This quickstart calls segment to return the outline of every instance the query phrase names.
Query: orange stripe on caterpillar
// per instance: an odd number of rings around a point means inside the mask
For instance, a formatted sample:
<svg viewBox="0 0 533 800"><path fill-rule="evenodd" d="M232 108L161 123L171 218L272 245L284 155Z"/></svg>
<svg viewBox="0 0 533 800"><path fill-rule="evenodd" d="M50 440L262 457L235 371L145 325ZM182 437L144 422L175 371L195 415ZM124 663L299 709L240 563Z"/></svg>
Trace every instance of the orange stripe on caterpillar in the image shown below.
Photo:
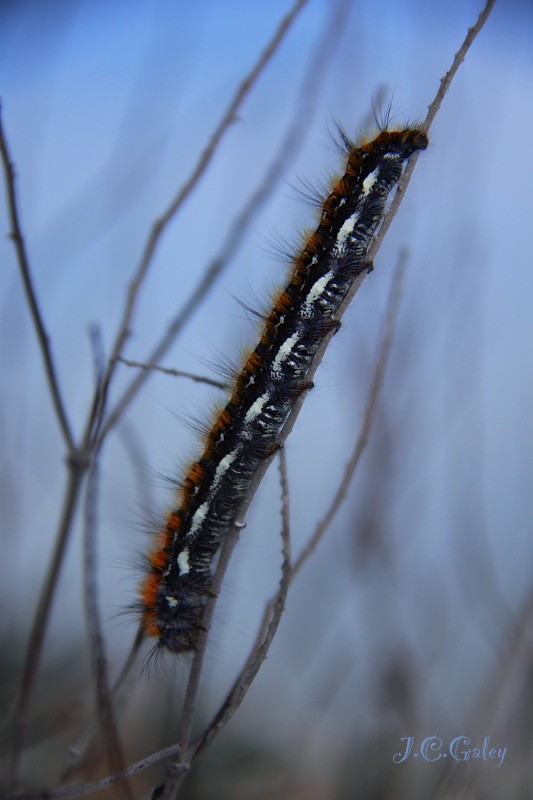
<svg viewBox="0 0 533 800"><path fill-rule="evenodd" d="M355 144L341 133L347 158L344 176L338 178L321 207L318 226L307 238L299 254L295 256L289 282L275 299L255 350L248 355L225 408L218 415L206 436L204 455L190 466L182 485L181 505L169 514L148 564L150 571L141 588L141 604L144 632L159 639L157 645L178 654L195 648L201 630L205 600L211 593L212 562L222 536L232 523L262 461L276 451L278 437L297 397L312 386L306 377L321 341L340 325L336 315L356 277L368 269L368 253L374 235L383 217L386 200L401 176L404 162L415 152L426 148L429 142L423 130L408 128L394 131L382 130L374 139Z"/></svg>

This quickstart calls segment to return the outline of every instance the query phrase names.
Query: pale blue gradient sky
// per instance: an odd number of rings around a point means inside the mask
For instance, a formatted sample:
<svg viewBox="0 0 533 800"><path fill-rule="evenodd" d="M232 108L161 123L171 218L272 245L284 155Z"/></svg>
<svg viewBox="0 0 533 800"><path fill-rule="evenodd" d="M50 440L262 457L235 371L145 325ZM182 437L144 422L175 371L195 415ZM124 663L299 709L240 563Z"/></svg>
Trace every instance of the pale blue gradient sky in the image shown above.
<svg viewBox="0 0 533 800"><path fill-rule="evenodd" d="M473 663L488 670L487 643L460 587L477 565L480 546L510 606L518 605L530 581L532 498L531 262L533 85L532 11L527 3L500 3L471 50L433 127L430 149L421 156L411 186L369 278L354 303L316 379L317 386L287 447L291 476L294 549L298 552L336 485L359 423L398 247L407 243L411 252L396 341L373 438L354 489L328 539L297 582L259 694L267 702L269 682L282 684L323 646L336 652L340 640L371 672L387 642L407 639L423 650L443 613L448 621L438 636L449 636L445 667L464 663L467 684L475 682ZM22 215L36 282L73 424L81 430L93 380L87 325L100 323L106 347L112 342L127 283L150 226L188 174L237 85L287 9L285 2L7 2L0 12L0 86L4 120L17 169ZM5 563L1 603L12 600L4 636L25 638L53 538L64 480L63 453L9 240L0 240L0 310L2 394L0 416ZM332 4L315 1L306 9L243 108L210 169L163 240L140 303L127 355L142 360L194 286L246 197L258 183L290 119L308 55ZM371 96L382 83L392 90L397 121L422 117L481 3L394 2L355 3L320 95L304 148L285 174L288 182L325 180L340 165L328 132L335 120L354 133L368 112ZM231 294L252 302L283 280L283 268L262 249L273 236L293 241L314 216L283 183L249 232L246 244L164 363L178 368L207 371L201 360L222 352L234 359L255 334ZM230 678L255 630L254 621L278 580L279 483L273 469L254 505L218 611L211 659L220 678ZM102 473L101 544L103 604L113 658L128 644L135 628L110 618L134 597L136 575L124 568L145 545L135 523L143 513L132 468L116 435L105 450ZM153 473L173 474L194 452L195 435L173 416L191 411L202 419L210 409L211 390L155 375L127 416L141 442L153 508L163 510L170 497ZM394 608L378 578L358 580L353 528L373 507L398 558ZM81 635L79 546L71 547L47 648L50 658ZM476 602L490 618L481 587ZM288 726L292 704L278 712ZM7 229L3 196L0 212L2 231ZM117 387L131 376L124 367Z"/></svg>

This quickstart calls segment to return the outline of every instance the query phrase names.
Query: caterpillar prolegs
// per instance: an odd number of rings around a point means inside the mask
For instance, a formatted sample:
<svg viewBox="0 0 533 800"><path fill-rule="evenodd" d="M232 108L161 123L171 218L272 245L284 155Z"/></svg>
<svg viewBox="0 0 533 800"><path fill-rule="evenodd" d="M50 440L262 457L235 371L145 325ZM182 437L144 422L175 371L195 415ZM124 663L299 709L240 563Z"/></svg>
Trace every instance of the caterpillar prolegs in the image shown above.
<svg viewBox="0 0 533 800"><path fill-rule="evenodd" d="M356 277L369 268L368 254L374 234L383 217L387 198L401 177L404 163L416 151L426 149L429 139L424 131L410 128L402 130L382 130L374 140L356 144L343 135L347 158L345 173L335 184L321 207L319 224L294 259L289 282L279 294L266 318L260 339L238 375L230 399L209 430L201 458L189 467L180 491L179 503L168 513L158 537L157 546L149 557L149 574L141 586L142 623L145 634L158 637L158 645L176 653L194 650L199 636L206 599L211 593L212 562L222 537L232 523L261 463L275 451L279 433L298 396L311 386L306 377L321 341L339 325L336 315Z"/></svg>

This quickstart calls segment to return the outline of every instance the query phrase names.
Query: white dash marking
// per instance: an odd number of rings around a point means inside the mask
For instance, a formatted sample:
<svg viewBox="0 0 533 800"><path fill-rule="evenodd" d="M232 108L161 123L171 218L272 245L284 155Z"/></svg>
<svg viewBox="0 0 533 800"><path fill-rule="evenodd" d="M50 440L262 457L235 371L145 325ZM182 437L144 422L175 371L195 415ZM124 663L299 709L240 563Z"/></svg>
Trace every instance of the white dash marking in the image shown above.
<svg viewBox="0 0 533 800"><path fill-rule="evenodd" d="M168 596L165 598L167 603L170 608L174 608L178 606L178 601L175 597L171 596ZM179 557L178 559L178 564L179 562Z"/></svg>
<svg viewBox="0 0 533 800"><path fill-rule="evenodd" d="M221 459L216 469L212 487L211 488L211 493L215 490L223 476L227 471L232 463L235 459L238 453L234 450Z"/></svg>
<svg viewBox="0 0 533 800"><path fill-rule="evenodd" d="M308 293L303 304L300 314L301 318L309 318L312 313L312 305L322 294L326 287L329 281L334 275L333 271L329 271L323 276L317 280Z"/></svg>
<svg viewBox="0 0 533 800"><path fill-rule="evenodd" d="M272 364L271 372L277 375L280 373L282 364L289 356L292 350L299 338L298 334L294 333L293 335L287 338L280 347Z"/></svg>
<svg viewBox="0 0 533 800"><path fill-rule="evenodd" d="M379 171L376 167L364 180L362 186L363 192L366 197L376 182Z"/></svg>
<svg viewBox="0 0 533 800"><path fill-rule="evenodd" d="M244 419L245 424L248 424L258 417L260 415L265 404L269 398L269 393L267 392L262 395L254 401L254 402L250 407L247 412Z"/></svg>
<svg viewBox="0 0 533 800"><path fill-rule="evenodd" d="M184 575L189 573L190 569L189 554L189 549L185 548L178 556L177 561L178 566L180 575Z"/></svg>
<svg viewBox="0 0 533 800"><path fill-rule="evenodd" d="M347 238L352 233L359 218L359 211L356 211L349 217L345 221L338 232L335 245L335 254L341 254L345 248Z"/></svg>
<svg viewBox="0 0 533 800"><path fill-rule="evenodd" d="M188 537L192 537L196 532L206 517L209 508L209 504L207 502L203 502L199 507L193 516L189 530L186 535L188 539Z"/></svg>

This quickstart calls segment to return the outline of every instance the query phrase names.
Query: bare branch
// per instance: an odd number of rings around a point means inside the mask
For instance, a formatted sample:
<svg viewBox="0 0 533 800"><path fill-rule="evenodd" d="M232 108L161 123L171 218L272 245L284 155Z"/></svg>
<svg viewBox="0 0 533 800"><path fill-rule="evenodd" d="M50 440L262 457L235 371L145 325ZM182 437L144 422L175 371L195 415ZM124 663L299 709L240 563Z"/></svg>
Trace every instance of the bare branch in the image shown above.
<svg viewBox="0 0 533 800"><path fill-rule="evenodd" d="M487 0L486 4L479 16L474 26L470 27L464 40L462 45L455 55L454 60L450 68L441 80L438 92L428 108L428 112L425 120L422 126L428 131L437 113L459 67L464 60L470 47L484 25L495 4L495 0Z"/></svg>
<svg viewBox="0 0 533 800"><path fill-rule="evenodd" d="M130 333L131 322L141 286L150 266L162 236L169 224L199 181L212 159L220 142L230 125L234 122L239 108L276 51L293 22L309 0L297 0L288 14L283 18L274 35L248 74L241 83L200 157L192 172L164 213L154 222L139 263L130 284L123 314L112 350L104 383L108 385L116 366L117 360ZM150 358L150 362L157 360Z"/></svg>
<svg viewBox="0 0 533 800"><path fill-rule="evenodd" d="M69 535L78 504L85 471L84 466L74 462L70 468L64 505L53 554L41 594L30 636L23 674L20 694L15 712L13 738L13 759L11 769L11 780L13 785L17 786L20 754L23 748L27 711L35 678L40 661L47 623Z"/></svg>
<svg viewBox="0 0 533 800"><path fill-rule="evenodd" d="M97 464L93 463L89 475L86 491L85 505L84 546L84 585L85 607L89 641L89 649L96 688L96 704L100 733L109 768L115 771L123 771L126 765L117 728L107 676L107 661L98 605L97 568L97 525L96 512L98 500L97 479L98 475ZM131 800L133 796L129 787L126 783L120 790L122 796Z"/></svg>
<svg viewBox="0 0 533 800"><path fill-rule="evenodd" d="M178 735L178 745L177 758L169 763L163 791L161 795L161 800L169 800L175 796L189 768L187 755L193 727L199 693L199 689L205 653L214 610L222 582L234 548L239 538L239 527L234 525L225 538L213 579L213 595L206 604L205 611L202 619L204 630L199 637L196 649L193 657L186 690Z"/></svg>
<svg viewBox="0 0 533 800"><path fill-rule="evenodd" d="M129 367L134 367L149 371L157 371L169 375L177 377L185 377L195 382L203 383L226 391L229 388L227 384L193 373L160 366L156 364L148 364L141 362L129 360L119 356L117 360Z"/></svg>
<svg viewBox="0 0 533 800"><path fill-rule="evenodd" d="M89 418L83 447L76 449L63 405L47 336L35 295L17 209L14 172L0 119L0 143L7 184L12 233L28 299L41 347L57 416L70 451L68 486L51 564L45 582L31 634L14 732L15 754L20 752L27 706L40 657L48 618L59 572L85 473L108 432L145 378L145 374L137 377L109 417L104 429L99 429L106 393L127 337L142 283L151 263L162 234L206 169L222 137L234 118L238 107L279 44L286 31L307 0L299 0L281 24L274 38L240 88L208 144L192 174L165 212L154 224L130 286L122 319L107 367L103 390L97 389ZM187 765L175 760L174 756L188 762L200 752L203 746L201 738L189 751L191 734L207 634L194 658L189 683L188 698L189 706L180 733L180 744L144 760L128 770L93 784L50 792L20 794L16 797L74 797L104 788L164 758L173 757L171 772L183 772ZM442 80L436 96L430 106L424 125L429 129L458 68L493 7L495 0L489 0L474 27L470 29L448 72ZM239 528L257 487L269 465L268 460L259 471L252 487L241 505L232 530L221 549L215 580L221 581L232 549L237 539L235 528ZM410 162L399 184L390 210L375 238L370 251L371 258L375 255L398 208L416 162L416 156ZM225 723L246 691L237 680L227 707L221 707L219 722ZM303 403L303 396L294 406L280 437L283 442L291 431ZM193 312L201 298L195 298L174 322L179 322L178 331ZM318 352L308 375L309 380L318 367L329 342L328 336ZM276 609L271 607L272 617L267 629L266 623L261 629L259 638L264 645L270 633ZM340 311L341 316L362 283L362 276L353 286ZM202 298L219 273L214 271L204 279ZM257 649L252 665L247 664L242 679L246 682L260 655ZM215 602L215 598L206 605L206 625L208 629ZM307 557L302 553L294 570L299 569ZM177 331L170 329L166 336L174 337ZM169 787L167 797L174 797L174 790ZM321 524L328 526L330 520L325 518ZM216 717L212 731L218 730ZM149 362L157 362L160 358L150 358ZM164 338L161 345L168 346ZM337 501L342 503L343 493Z"/></svg>
<svg viewBox="0 0 533 800"><path fill-rule="evenodd" d="M135 763L121 772L94 782L88 783L82 785L48 790L21 792L13 792L6 796L6 800L65 800L89 795L107 789L121 781L131 777L148 768L175 755L179 749L176 745L161 750Z"/></svg>
<svg viewBox="0 0 533 800"><path fill-rule="evenodd" d="M72 774L80 770L86 762L88 753L94 744L97 735L94 730L93 720L87 725L84 731L75 744L68 748L75 757L72 763L64 770L58 783L63 784L69 779ZM131 648L120 672L114 683L111 692L112 701L116 703L116 698L119 691L129 674L136 659L144 639L143 625L139 625L138 630Z"/></svg>
<svg viewBox="0 0 533 800"><path fill-rule="evenodd" d="M446 75L442 78L437 93L429 106L426 118L420 127L428 132L457 71L460 65L464 60L471 45L485 23L496 0L488 0L475 25L470 28ZM369 253L369 259L372 260L375 256L396 214L404 194L411 179L412 174L418 159L419 153L417 152L410 158L404 174L398 184L397 189L389 210L376 236Z"/></svg>
<svg viewBox="0 0 533 800"><path fill-rule="evenodd" d="M54 407L64 439L69 451L73 452L76 446L59 385L57 373L52 353L49 334L47 333L42 313L38 302L21 225L15 184L16 180L14 165L11 160L2 120L2 110L0 105L0 151L4 169L11 230L9 235L14 244L25 293L36 332L44 363L45 371Z"/></svg>
<svg viewBox="0 0 533 800"><path fill-rule="evenodd" d="M217 713L204 732L195 743L191 756L191 761L198 757L212 742L230 720L241 704L258 671L266 657L274 636L276 632L284 609L289 586L292 579L290 533L289 493L285 452L282 448L279 452L280 473L282 492L282 527L281 532L283 561L279 588L275 596L267 603L254 645L230 692Z"/></svg>
<svg viewBox="0 0 533 800"><path fill-rule="evenodd" d="M409 160L404 174L398 184L397 189L389 210L369 249L368 257L371 261L375 258L383 239L397 212L413 171L418 156L416 152ZM251 500L270 465L272 459L267 459L259 468L249 490L249 495L245 499L237 515L239 519L244 519L244 510L249 507ZM278 438L279 443L283 444L291 432L298 417L305 399L304 393L296 401ZM339 321L358 291L366 276L366 271L355 279L340 308L337 315ZM307 373L306 379L311 381L323 358L333 334L332 333L324 338L316 353L313 363ZM470 31L460 51L463 60L473 38L470 38ZM476 34L482 26L489 12L476 24ZM442 90L438 91L435 101ZM446 89L451 84L449 80ZM489 9L493 6L491 2Z"/></svg>
<svg viewBox="0 0 533 800"><path fill-rule="evenodd" d="M401 279L402 269L396 274L391 305L387 320L387 326L382 353L384 357L379 359L371 390L371 394L361 433L341 486L328 515L321 522L310 543L310 553L330 523L344 497L350 480L366 443L375 408L376 401L382 381L388 353L390 349L393 325L397 308L398 297L397 292L398 283ZM399 184L390 209L373 242L369 252L369 258L373 259L398 209L416 162L416 156L411 158ZM270 464L270 458L259 469L247 495L236 514L236 519L243 520L252 498ZM231 716L233 703L241 703L241 688L238 678L227 703L221 708L219 713L222 724ZM280 445L284 442L291 431L300 411L306 395L302 395L297 401L279 437ZM331 337L327 336L324 340L306 377L311 380L322 359ZM340 319L364 280L364 275L355 281L338 314ZM171 800L183 778L182 773L172 790L164 794L164 800ZM298 560L293 575L302 565L308 556L304 551ZM201 737L195 748L193 756L205 748ZM208 730L215 730L219 721L218 714ZM463 48L463 58L473 38Z"/></svg>
<svg viewBox="0 0 533 800"><path fill-rule="evenodd" d="M265 204L284 174L285 170L300 150L310 129L309 123L314 114L319 93L319 84L327 76L327 65L331 60L334 46L338 43L347 11L349 0L342 0L334 14L331 23L320 37L311 58L299 92L292 121L269 168L257 189L246 201L236 216L218 253L208 266L202 279L185 305L170 323L160 341L148 356L147 362L156 365L167 352L220 276L227 268L243 243L246 232ZM140 374L132 381L116 404L105 423L102 435L115 425L147 379L147 374Z"/></svg>
<svg viewBox="0 0 533 800"><path fill-rule="evenodd" d="M531 589L524 599L521 607L515 615L509 634L504 645L501 649L494 668L480 693L466 728L473 728L478 730L491 731L498 725L502 729L510 710L527 697L527 689L525 685L530 678L533 661L533 593ZM458 787L464 788L464 775L454 769L452 763L446 764L433 793L434 800L443 800L456 795Z"/></svg>

